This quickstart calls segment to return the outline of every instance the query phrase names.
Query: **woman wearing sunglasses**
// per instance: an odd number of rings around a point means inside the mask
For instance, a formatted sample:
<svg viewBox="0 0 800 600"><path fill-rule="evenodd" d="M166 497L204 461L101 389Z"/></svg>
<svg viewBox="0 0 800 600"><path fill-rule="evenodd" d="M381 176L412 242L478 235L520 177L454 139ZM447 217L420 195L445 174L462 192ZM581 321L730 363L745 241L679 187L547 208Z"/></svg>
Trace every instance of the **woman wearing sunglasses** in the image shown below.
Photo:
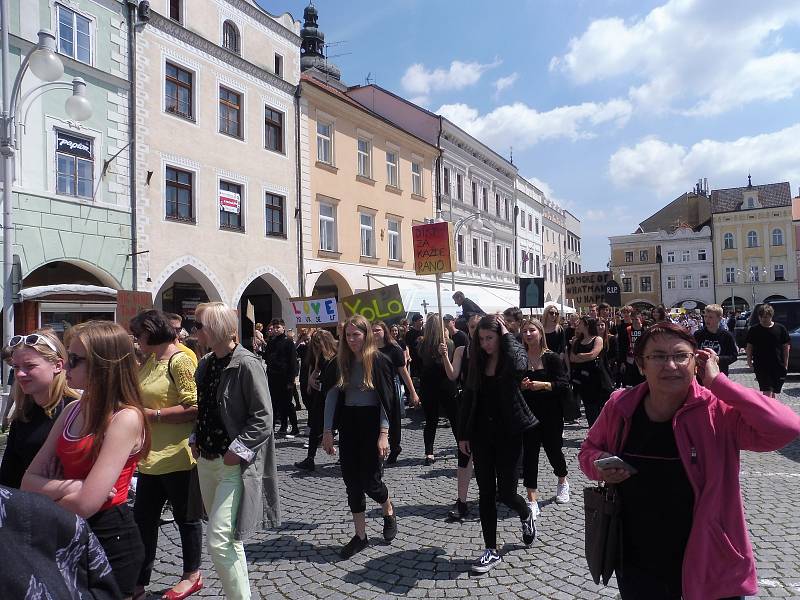
<svg viewBox="0 0 800 600"><path fill-rule="evenodd" d="M67 385L64 367L67 360L67 351L52 330L42 330L26 336L13 336L8 344L12 352L11 363L16 375L12 396L15 407L0 470L0 485L16 488L20 487L24 473L47 438L50 430L66 405L71 401L79 398L79 394Z"/></svg>
<svg viewBox="0 0 800 600"><path fill-rule="evenodd" d="M48 496L64 508L85 518L103 547L123 596L127 598L132 595L144 557L144 548L132 512L126 503L131 479L139 461L147 456L150 446L150 433L140 394L133 344L126 330L117 324L106 321L90 321L71 328L67 368L67 381L73 387L84 390L80 400L72 403L65 408L24 476L22 488Z"/></svg>

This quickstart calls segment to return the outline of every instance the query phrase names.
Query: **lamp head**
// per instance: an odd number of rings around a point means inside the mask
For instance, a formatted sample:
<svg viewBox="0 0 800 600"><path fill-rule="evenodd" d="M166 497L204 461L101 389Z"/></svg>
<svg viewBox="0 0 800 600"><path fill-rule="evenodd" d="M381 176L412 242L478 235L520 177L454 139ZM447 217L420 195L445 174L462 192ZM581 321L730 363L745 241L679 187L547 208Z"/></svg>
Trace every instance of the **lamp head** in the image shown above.
<svg viewBox="0 0 800 600"><path fill-rule="evenodd" d="M75 78L73 81L73 94L66 100L65 109L68 115L74 120L80 122L88 120L92 115L92 106L85 94L86 86L86 82L81 78Z"/></svg>
<svg viewBox="0 0 800 600"><path fill-rule="evenodd" d="M29 64L31 70L35 76L44 81L51 82L59 80L62 76L64 72L64 67L62 61L56 54L56 39L54 33L49 30L40 30L38 33L39 40L34 51L31 55Z"/></svg>

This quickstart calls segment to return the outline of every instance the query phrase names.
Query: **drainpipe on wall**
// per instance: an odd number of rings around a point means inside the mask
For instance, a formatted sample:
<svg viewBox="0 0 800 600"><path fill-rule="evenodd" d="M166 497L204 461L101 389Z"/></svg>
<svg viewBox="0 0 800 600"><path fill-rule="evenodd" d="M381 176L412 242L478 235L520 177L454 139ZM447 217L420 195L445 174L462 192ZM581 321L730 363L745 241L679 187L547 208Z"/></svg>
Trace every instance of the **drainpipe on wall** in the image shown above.
<svg viewBox="0 0 800 600"><path fill-rule="evenodd" d="M439 130L437 140L438 155L436 161L436 189L437 191L434 209L434 219L436 216L436 212L440 210L441 204L441 167L442 157L441 140L443 127L442 124L442 117L439 115ZM453 221L452 208L452 200L451 198L450 208L450 212L448 220L451 222Z"/></svg>
<svg viewBox="0 0 800 600"><path fill-rule="evenodd" d="M138 0L128 0L128 66L129 88L128 102L129 108L128 126L129 140L129 185L131 221L132 290L136 291L138 287L138 254L137 217L136 162L136 50L136 33L135 26L137 19Z"/></svg>
<svg viewBox="0 0 800 600"><path fill-rule="evenodd" d="M301 171L300 130L300 108L301 86L299 82L294 93L295 111L296 165L296 191L297 205L295 210L298 244L298 288L300 297L305 296L304 262L303 249L302 210Z"/></svg>

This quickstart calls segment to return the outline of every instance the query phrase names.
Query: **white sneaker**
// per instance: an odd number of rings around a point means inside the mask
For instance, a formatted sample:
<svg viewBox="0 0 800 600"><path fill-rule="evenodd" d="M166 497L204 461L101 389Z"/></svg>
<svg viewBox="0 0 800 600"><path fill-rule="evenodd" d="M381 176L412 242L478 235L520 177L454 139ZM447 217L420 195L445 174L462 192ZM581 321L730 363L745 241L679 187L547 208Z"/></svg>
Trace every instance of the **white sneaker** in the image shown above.
<svg viewBox="0 0 800 600"><path fill-rule="evenodd" d="M569 483L565 481L563 484L558 484L557 488L557 492L555 498L555 502L560 504L563 503L568 503L570 500L569 487Z"/></svg>
<svg viewBox="0 0 800 600"><path fill-rule="evenodd" d="M536 520L538 517L540 513L540 509L538 503L538 501L526 501L527 504L531 511L533 515L533 519Z"/></svg>
<svg viewBox="0 0 800 600"><path fill-rule="evenodd" d="M498 553L494 550L486 548L484 552L471 566L471 570L476 573L486 573L501 562L502 560Z"/></svg>

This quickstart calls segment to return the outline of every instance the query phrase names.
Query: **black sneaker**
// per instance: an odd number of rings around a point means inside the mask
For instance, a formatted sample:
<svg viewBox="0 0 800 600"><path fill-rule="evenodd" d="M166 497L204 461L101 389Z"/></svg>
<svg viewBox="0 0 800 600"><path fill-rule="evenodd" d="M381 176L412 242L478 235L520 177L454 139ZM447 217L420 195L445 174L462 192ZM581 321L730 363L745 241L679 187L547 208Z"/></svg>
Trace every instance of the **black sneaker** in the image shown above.
<svg viewBox="0 0 800 600"><path fill-rule="evenodd" d="M354 535L352 539L344 546L340 552L340 557L343 559L348 559L368 546L368 538L365 536L362 540L358 535Z"/></svg>
<svg viewBox="0 0 800 600"><path fill-rule="evenodd" d="M481 556L472 564L471 569L473 573L486 573L501 562L502 560L498 553L495 550L487 548Z"/></svg>
<svg viewBox="0 0 800 600"><path fill-rule="evenodd" d="M424 461L424 465L427 466L433 465L435 461L435 458L431 456L426 456Z"/></svg>
<svg viewBox="0 0 800 600"><path fill-rule="evenodd" d="M386 542L390 542L396 537L397 531L397 522L396 515L384 515L383 520L384 518L383 536Z"/></svg>
<svg viewBox="0 0 800 600"><path fill-rule="evenodd" d="M397 459L402 450L400 447L398 447L391 450L386 460L386 464L395 464L397 461Z"/></svg>
<svg viewBox="0 0 800 600"><path fill-rule="evenodd" d="M315 471L315 461L309 457L305 459L294 463L294 466L299 469L307 471Z"/></svg>
<svg viewBox="0 0 800 600"><path fill-rule="evenodd" d="M524 544L529 546L535 540L537 531L533 511L530 511L526 519L522 520L522 539Z"/></svg>
<svg viewBox="0 0 800 600"><path fill-rule="evenodd" d="M450 510L448 513L448 518L452 520L462 521L469 513L469 507L467 502L462 502L459 498L456 502L454 509Z"/></svg>

